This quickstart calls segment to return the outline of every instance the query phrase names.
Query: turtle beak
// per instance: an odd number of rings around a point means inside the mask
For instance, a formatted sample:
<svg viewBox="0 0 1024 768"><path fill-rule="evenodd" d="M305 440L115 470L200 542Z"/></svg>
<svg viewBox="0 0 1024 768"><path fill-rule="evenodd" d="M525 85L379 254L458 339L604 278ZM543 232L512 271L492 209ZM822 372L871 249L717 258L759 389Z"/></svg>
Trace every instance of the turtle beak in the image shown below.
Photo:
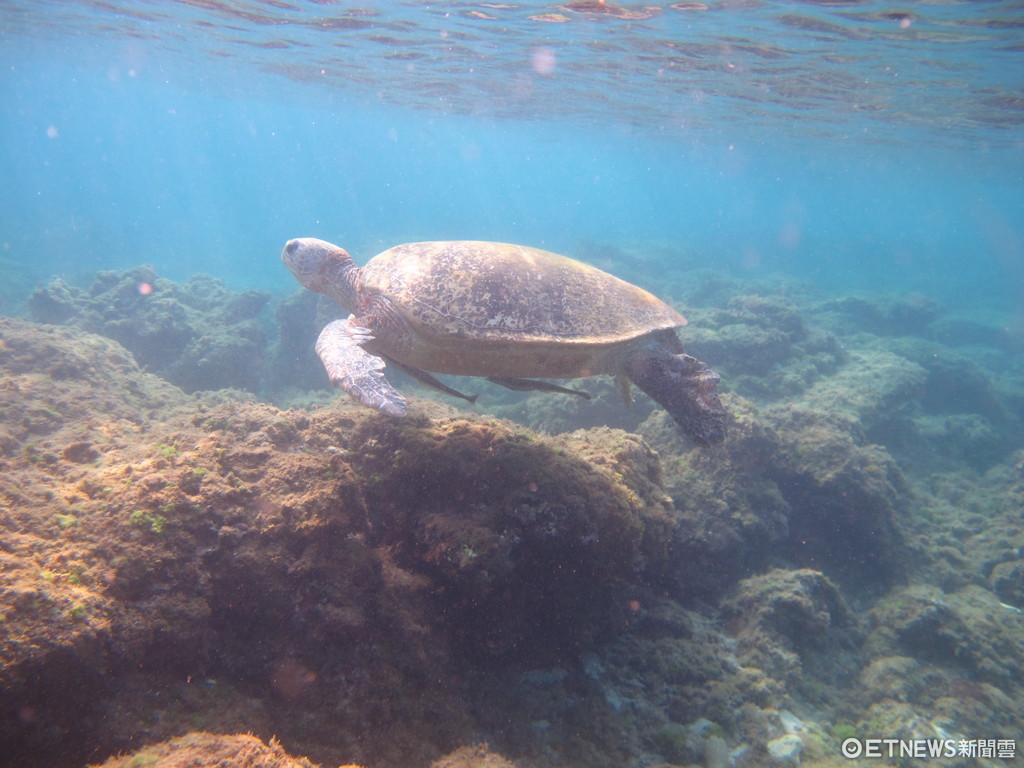
<svg viewBox="0 0 1024 768"><path fill-rule="evenodd" d="M318 276L332 251L338 250L336 246L314 238L297 238L288 241L282 250L281 259L287 267L301 284L309 290L318 290Z"/></svg>
<svg viewBox="0 0 1024 768"><path fill-rule="evenodd" d="M281 256L283 262L302 285L309 290L328 293L338 285L340 275L353 266L353 261L347 251L332 243L314 238L296 238L287 242L282 251Z"/></svg>
<svg viewBox="0 0 1024 768"><path fill-rule="evenodd" d="M307 272L303 267L303 262L307 260L303 258L304 252L303 243L305 239L292 239L287 242L282 251L281 258L284 263L293 274L301 280L300 274Z"/></svg>

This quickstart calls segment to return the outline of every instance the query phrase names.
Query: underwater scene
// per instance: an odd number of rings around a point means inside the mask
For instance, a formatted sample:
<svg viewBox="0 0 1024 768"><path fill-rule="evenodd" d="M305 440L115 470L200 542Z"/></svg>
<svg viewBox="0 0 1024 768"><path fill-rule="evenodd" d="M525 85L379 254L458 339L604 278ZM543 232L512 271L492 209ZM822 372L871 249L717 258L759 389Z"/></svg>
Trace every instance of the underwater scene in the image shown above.
<svg viewBox="0 0 1024 768"><path fill-rule="evenodd" d="M14 768L314 768L795 768L1024 766L1024 7L1019 2L808 0L410 2L397 0L0 0L0 764Z"/></svg>

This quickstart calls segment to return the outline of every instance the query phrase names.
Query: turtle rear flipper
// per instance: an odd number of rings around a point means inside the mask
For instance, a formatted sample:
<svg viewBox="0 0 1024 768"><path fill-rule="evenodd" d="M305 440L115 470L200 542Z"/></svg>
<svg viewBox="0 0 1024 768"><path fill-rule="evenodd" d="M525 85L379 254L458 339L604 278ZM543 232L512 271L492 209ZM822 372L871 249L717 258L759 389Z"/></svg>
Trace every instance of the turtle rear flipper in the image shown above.
<svg viewBox="0 0 1024 768"><path fill-rule="evenodd" d="M415 367L406 365L397 361L390 357L382 356L389 363L426 386L430 387L448 395L466 400L471 403L475 403L478 399L478 395L467 395L444 384L431 374Z"/></svg>
<svg viewBox="0 0 1024 768"><path fill-rule="evenodd" d="M391 415L400 416L405 414L407 407L406 399L393 388L381 372L385 367L385 362L379 357L370 354L361 346L374 338L371 330L357 323L354 315L344 320L336 320L325 326L319 337L315 348L323 363L332 384L346 391L352 398L365 405Z"/></svg>
<svg viewBox="0 0 1024 768"><path fill-rule="evenodd" d="M560 386L549 382L515 377L487 377L488 381L514 391L537 391L568 394L578 396L588 400L591 399L591 395L583 390L578 390Z"/></svg>
<svg viewBox="0 0 1024 768"><path fill-rule="evenodd" d="M718 384L720 377L704 363L687 354L663 352L638 357L628 365L628 377L643 391L664 407L684 432L703 445L708 445L723 442L725 435L725 412L718 395Z"/></svg>

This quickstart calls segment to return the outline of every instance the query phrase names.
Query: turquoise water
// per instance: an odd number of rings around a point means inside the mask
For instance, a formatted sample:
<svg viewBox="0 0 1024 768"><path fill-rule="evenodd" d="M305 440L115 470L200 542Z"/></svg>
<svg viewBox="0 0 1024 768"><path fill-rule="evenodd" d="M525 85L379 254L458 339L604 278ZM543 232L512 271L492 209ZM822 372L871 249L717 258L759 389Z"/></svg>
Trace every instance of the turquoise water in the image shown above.
<svg viewBox="0 0 1024 768"><path fill-rule="evenodd" d="M484 740L523 767L782 766L835 766L851 737L1010 744L1008 765L1020 764L1024 664L1024 3L711 0L705 2L428 3L345 0L0 0L0 657L0 764L74 768L194 730L251 732L324 765L421 766L459 746ZM696 447L645 394L628 410L607 376L565 382L593 397L512 391L443 372L448 412L392 360L386 375L416 410L406 420L373 414L332 389L313 345L333 309L300 286L279 259L286 241L317 237L345 246L359 263L401 242L454 239L507 240L576 256L650 289L686 313L685 350L719 372L729 431L722 445ZM628 346L621 360L652 384L668 352Z"/></svg>
<svg viewBox="0 0 1024 768"><path fill-rule="evenodd" d="M1024 279L1024 96L1021 92L1024 14L1015 3L882 4L878 3L728 3L616 6L595 3L431 4L220 3L214 2L8 3L0 4L3 95L0 154L3 266L23 284L149 263L174 280L204 270L235 287L291 292L295 284L276 258L285 239L312 235L344 244L360 261L400 241L453 238L511 240L574 254L587 242L641 250L666 241L688 253L687 265L665 263L664 269L700 266L744 277L776 273L837 288L925 293L953 306L994 306L1016 312Z"/></svg>

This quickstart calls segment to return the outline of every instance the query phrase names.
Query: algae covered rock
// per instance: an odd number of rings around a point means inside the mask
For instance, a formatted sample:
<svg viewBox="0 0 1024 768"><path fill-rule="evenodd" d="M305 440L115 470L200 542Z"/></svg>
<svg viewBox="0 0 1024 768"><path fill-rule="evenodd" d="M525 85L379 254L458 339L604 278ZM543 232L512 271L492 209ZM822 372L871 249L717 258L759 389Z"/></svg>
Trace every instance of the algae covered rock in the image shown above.
<svg viewBox="0 0 1024 768"><path fill-rule="evenodd" d="M145 747L126 755L113 757L91 768L197 768L201 766L221 766L229 768L319 768L304 757L291 756L274 737L265 742L249 734L222 735L204 732L191 732L181 736ZM513 768L513 764L497 753L489 751L485 743L460 748L432 762L429 768ZM337 768L362 768L355 764L346 764Z"/></svg>
<svg viewBox="0 0 1024 768"><path fill-rule="evenodd" d="M968 671L977 679L1015 688L1021 685L1021 672L1024 668L1024 639L1019 632L1020 612L1000 603L996 595L978 585L969 585L952 593L944 593L936 587L925 585L914 585L893 592L875 606L873 613L878 623L897 638L901 646L921 658L949 669Z"/></svg>
<svg viewBox="0 0 1024 768"><path fill-rule="evenodd" d="M1024 558L1011 561L999 563L992 568L989 578L992 589L1005 603L1022 610L1024 605Z"/></svg>
<svg viewBox="0 0 1024 768"><path fill-rule="evenodd" d="M775 295L738 295L729 299L726 308L687 312L692 324L688 331L691 347L695 353L712 360L726 372L725 382L733 390L745 396L771 400L797 395L822 377L835 371L845 359L845 353L834 337L818 328L806 325L800 311L786 297Z"/></svg>
<svg viewBox="0 0 1024 768"><path fill-rule="evenodd" d="M370 511L370 541L389 548L399 565L429 576L443 591L443 610L473 652L487 655L564 653L588 641L624 610L626 599L612 600L617 582L642 568L663 568L674 520L671 505L657 482L656 457L634 436L609 429L548 441L490 422L462 419L433 423L413 419L366 424L355 440L372 447L350 457L361 476L371 478L363 493Z"/></svg>
<svg viewBox="0 0 1024 768"><path fill-rule="evenodd" d="M840 738L975 738L1019 731L1022 670L1024 454L1005 455L1018 442L1008 381L995 387L972 349L950 354L935 340L869 337L844 313L848 349L840 350L786 299L742 296L691 314L694 349L709 360L719 352L741 371L727 400L732 424L725 444L701 451L680 437L666 414L643 403L624 410L610 381L586 381L599 417L589 422L571 398L501 392L500 412L542 426L554 436L416 398L411 416L396 421L333 400L328 407L282 410L231 391L190 395L144 371L121 344L75 328L0 321L0 727L5 758L21 764L72 768L130 749L143 762L229 744L240 754L288 765L467 766L608 767L672 764L778 765L767 745L797 747L780 715L787 709L803 718L801 765L838 765ZM133 312L155 307L155 338L186 360L193 309L230 329L216 285L191 282L193 306L133 305L166 289L150 272L97 280L99 295ZM274 363L292 367L279 387L326 387L308 341L323 321L309 302L293 301L278 311L292 325ZM92 300L81 289L55 283L36 311L69 321ZM197 731L253 734L255 741L189 734ZM231 318L251 317L256 299L241 301ZM155 292L141 295L134 281L151 281ZM926 306L905 328L928 322ZM131 330L109 318L111 333ZM894 314L878 326L898 330Z"/></svg>
<svg viewBox="0 0 1024 768"><path fill-rule="evenodd" d="M769 755L780 765L793 766L799 765L804 746L803 740L797 734L786 734L767 742L766 749Z"/></svg>
<svg viewBox="0 0 1024 768"><path fill-rule="evenodd" d="M21 391L3 407L39 410L40 426L10 436L12 449L0 458L1 527L5 545L0 573L0 736L11 759L33 756L57 766L175 736L197 727L230 733L248 728L320 763L426 764L472 738L497 696L491 675L524 665L572 665L627 627L643 574L665 569L670 534L677 522L660 482L658 457L636 436L610 430L545 439L512 424L464 417L425 402L422 414L396 421L352 406L294 412L222 396L189 396L141 371L117 343L78 331L7 321L0 362ZM614 738L613 708L599 695L580 700L564 690L557 705L588 716L573 732L590 734L569 755ZM530 714L516 698L511 713L491 730L522 753L543 753L545 736L529 730ZM72 421L60 415L65 400L76 405ZM51 374L21 375L21 365ZM373 739L382 726L396 737Z"/></svg>
<svg viewBox="0 0 1024 768"><path fill-rule="evenodd" d="M901 356L883 349L850 350L848 364L833 375L816 383L806 394L806 401L810 407L824 411L843 413L858 420L860 428L866 432L873 430L883 430L892 422L900 423L917 414L915 408L923 394L927 373L922 367Z"/></svg>
<svg viewBox="0 0 1024 768"><path fill-rule="evenodd" d="M914 585L895 590L877 603L871 612L871 630L864 649L877 655L861 674L865 703L870 704L863 719L870 734L897 733L897 737L918 738L933 737L936 725L956 739L984 729L1014 729L1019 725L1018 708L1012 703L1020 697L1024 666L1024 639L1020 631L1020 612L1000 603L996 596L976 584L948 593L929 585ZM895 648L901 655L890 655Z"/></svg>
<svg viewBox="0 0 1024 768"><path fill-rule="evenodd" d="M0 369L3 373L5 385L0 391L0 454L12 455L20 450L28 452L38 462L50 462L52 455L67 453L73 461L79 461L106 444L109 435L103 426L112 422L142 424L157 411L185 400L180 390L154 376L144 373L121 345L108 339L71 328L42 327L18 319L0 318ZM46 442L46 437L58 434L63 441Z"/></svg>
<svg viewBox="0 0 1024 768"><path fill-rule="evenodd" d="M903 568L900 556L904 538L899 521L911 496L909 487L897 464L883 447L866 442L856 422L841 414L789 406L770 410L769 419L784 448L770 473L790 505L789 525L792 536L790 550L798 562L810 566L820 565L836 577L855 580L857 588L868 592L877 591L891 582Z"/></svg>
<svg viewBox="0 0 1024 768"><path fill-rule="evenodd" d="M907 295L889 295L872 297L856 296L845 296L823 302L815 308L816 316L826 324L836 328L855 328L881 336L897 336L926 333L931 324L938 318L942 308L938 302L924 295L911 294Z"/></svg>
<svg viewBox="0 0 1024 768"><path fill-rule="evenodd" d="M723 616L737 638L739 654L745 665L761 668L777 679L797 683L805 666L811 666L817 679L845 680L859 668L855 650L863 636L859 623L836 586L820 573L806 569L794 570L775 569L765 574L745 579L723 606Z"/></svg>
<svg viewBox="0 0 1024 768"><path fill-rule="evenodd" d="M476 744L462 747L443 757L431 763L430 768L514 768L514 764L498 754L489 750L487 744Z"/></svg>
<svg viewBox="0 0 1024 768"><path fill-rule="evenodd" d="M678 440L658 413L653 414L641 427L642 434L661 456L665 485L683 519L673 540L676 588L685 594L720 595L741 579L766 568L782 552L797 565L818 569L845 586L866 593L878 593L890 585L903 569L900 556L905 536L900 522L911 493L898 466L884 448L868 443L852 416L792 405L774 407L762 412L740 397L725 397L731 415L730 440L715 450L694 450Z"/></svg>
<svg viewBox="0 0 1024 768"><path fill-rule="evenodd" d="M151 267L145 266L123 272L101 271L87 290L72 286L59 278L33 292L28 301L30 317L37 322L72 325L119 341L146 370L157 373L188 392L234 387L256 392L259 387L260 371L267 344L265 332L258 318L271 296L259 290L233 294L219 279L206 275L194 276L182 285L157 276Z"/></svg>
<svg viewBox="0 0 1024 768"><path fill-rule="evenodd" d="M777 485L760 467L769 467L780 447L778 439L749 403L727 395L728 407L732 416L729 441L714 451L692 450L671 433L671 425L656 412L641 426L641 431L660 454L665 487L681 517L672 542L672 569L668 575L679 594L695 595L703 599L721 595L741 578L767 566L771 555L789 536L790 506Z"/></svg>
<svg viewBox="0 0 1024 768"><path fill-rule="evenodd" d="M304 758L291 757L274 738L266 743L251 735L218 735L202 732L193 732L164 742L143 748L129 755L112 758L94 768L187 768L191 766L245 766L249 768L317 768L314 764ZM360 768L357 766L345 766L342 768Z"/></svg>

